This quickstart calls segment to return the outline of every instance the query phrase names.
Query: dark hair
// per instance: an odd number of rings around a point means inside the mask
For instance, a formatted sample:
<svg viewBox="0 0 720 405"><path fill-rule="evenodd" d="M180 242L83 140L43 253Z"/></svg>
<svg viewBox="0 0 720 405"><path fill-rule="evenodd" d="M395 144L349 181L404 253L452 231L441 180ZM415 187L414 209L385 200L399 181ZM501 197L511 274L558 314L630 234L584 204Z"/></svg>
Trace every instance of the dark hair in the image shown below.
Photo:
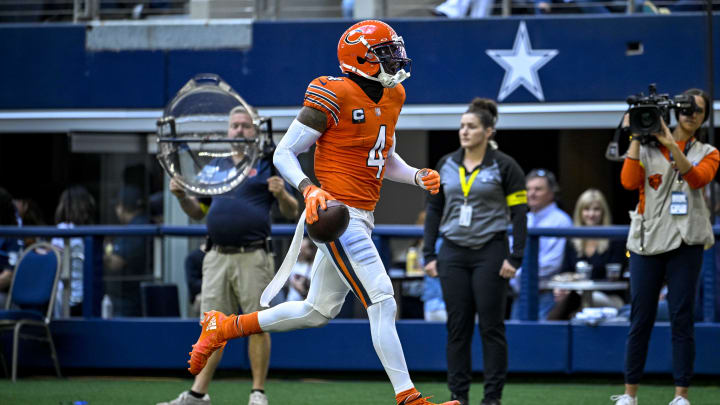
<svg viewBox="0 0 720 405"><path fill-rule="evenodd" d="M141 210L145 208L145 202L142 194L140 190L137 186L133 185L126 185L120 192L118 198L118 203L122 205L125 210L133 212Z"/></svg>
<svg viewBox="0 0 720 405"><path fill-rule="evenodd" d="M703 120L703 124L709 117L709 115L713 108L709 95L704 91L700 89L696 88L691 88L682 93L685 95L698 96L704 99L705 105Z"/></svg>
<svg viewBox="0 0 720 405"><path fill-rule="evenodd" d="M24 204L25 206L24 210L18 208L18 214L21 214L21 217L23 226L28 225L45 225L44 216L41 208L37 202L32 199L27 198L25 199L19 199L20 203Z"/></svg>
<svg viewBox="0 0 720 405"><path fill-rule="evenodd" d="M15 205L13 203L11 194L6 190L0 186L0 225L18 225Z"/></svg>
<svg viewBox="0 0 720 405"><path fill-rule="evenodd" d="M486 128L495 128L495 124L497 120L498 113L497 104L493 100L485 98L476 97L471 102L467 109L466 113L471 113L476 115L485 129Z"/></svg>
<svg viewBox="0 0 720 405"><path fill-rule="evenodd" d="M547 182L549 187L553 192L553 193L558 194L560 190L559 185L554 174L550 171L542 168L537 168L539 169L534 169L529 172L526 177L526 182L532 179L537 178L545 178Z"/></svg>
<svg viewBox="0 0 720 405"><path fill-rule="evenodd" d="M55 223L65 222L77 225L83 225L92 224L94 220L96 205L94 198L83 186L77 185L66 189L61 193L55 213Z"/></svg>

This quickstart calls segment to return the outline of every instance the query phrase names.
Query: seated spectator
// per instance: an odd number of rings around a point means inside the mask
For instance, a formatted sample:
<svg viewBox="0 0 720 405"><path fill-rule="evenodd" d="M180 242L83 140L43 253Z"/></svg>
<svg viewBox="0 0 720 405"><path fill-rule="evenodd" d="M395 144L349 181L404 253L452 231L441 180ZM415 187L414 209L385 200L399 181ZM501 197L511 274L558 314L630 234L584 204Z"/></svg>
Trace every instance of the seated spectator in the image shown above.
<svg viewBox="0 0 720 405"><path fill-rule="evenodd" d="M4 308L10 286L12 282L13 272L22 249L22 242L16 238L0 236L0 308ZM19 218L12 197L4 188L0 187L0 225L11 226L19 226Z"/></svg>
<svg viewBox="0 0 720 405"><path fill-rule="evenodd" d="M286 301L301 301L306 298L309 290L310 282L310 275L315 255L317 249L315 245L307 236L302 242L297 262L293 266L290 277L288 281L289 286Z"/></svg>
<svg viewBox="0 0 720 405"><path fill-rule="evenodd" d="M448 0L435 7L434 12L435 16L442 16L452 18L464 18L468 17L473 18L483 18L491 15L493 10L494 0Z"/></svg>
<svg viewBox="0 0 720 405"><path fill-rule="evenodd" d="M611 264L617 264L622 266L620 272L626 263L624 240L595 239L585 238L571 238L565 250L562 269L563 273L575 272L578 262L588 263L591 267L590 279L597 280L608 280L606 265ZM605 198L599 190L593 189L588 189L580 195L576 203L572 222L576 226L607 226L612 224L611 214ZM580 310L580 297L577 292L557 289L553 291L556 304L547 319L555 320L570 319L574 313ZM624 304L623 298L615 293L607 293L596 291L593 295L593 303L597 306L608 306L619 308Z"/></svg>
<svg viewBox="0 0 720 405"><path fill-rule="evenodd" d="M61 280L58 284L57 298L55 308L56 316L61 316L65 313L64 309L67 298L68 315L73 316L80 316L82 312L83 288L84 256L84 243L81 237L70 238L70 252L64 252L65 244L63 238L53 238L51 242L56 247L64 254L70 253L70 280ZM64 190L61 194L55 212L55 221L59 229L68 229L77 226L89 225L95 223L96 204L94 198L83 186L73 186Z"/></svg>
<svg viewBox="0 0 720 405"><path fill-rule="evenodd" d="M164 222L164 197L162 191L158 191L150 195L149 202L149 208L151 221L153 224L162 225Z"/></svg>
<svg viewBox="0 0 720 405"><path fill-rule="evenodd" d="M611 0L534 0L536 14L547 14L551 13L556 14L563 13L567 14L572 13L595 14L622 13L626 12L627 4L625 1L614 2ZM634 13L643 12L645 0L633 0L634 6Z"/></svg>
<svg viewBox="0 0 720 405"><path fill-rule="evenodd" d="M43 212L39 205L35 200L28 198L14 198L13 200L18 218L18 224L21 226L40 226L47 225L43 217ZM26 236L21 239L24 246L29 246L41 239L36 236Z"/></svg>
<svg viewBox="0 0 720 405"><path fill-rule="evenodd" d="M141 315L140 294L140 282L143 277L150 274L150 264L152 244L152 239L148 237L130 235L115 238L114 243L106 245L106 253L104 257L105 274L108 279L105 283L106 291L111 298L113 303L114 314L122 316L137 316ZM121 224L135 225L150 224L150 219L145 213L145 202L139 189L134 186L125 186L121 192L116 207L116 214Z"/></svg>
<svg viewBox="0 0 720 405"><path fill-rule="evenodd" d="M559 185L553 173L544 169L534 169L526 176L527 200L529 211L527 215L527 225L528 229L535 227L572 227L572 220L555 202L557 193L559 193ZM547 288L547 284L554 275L560 272L563 260L566 242L565 238L553 237L541 237L539 242L538 265L539 292L538 319L545 320L554 305L554 299L552 291ZM509 280L514 290L519 294L522 268L518 270L516 278ZM512 319L520 319L519 306L516 299L513 305Z"/></svg>

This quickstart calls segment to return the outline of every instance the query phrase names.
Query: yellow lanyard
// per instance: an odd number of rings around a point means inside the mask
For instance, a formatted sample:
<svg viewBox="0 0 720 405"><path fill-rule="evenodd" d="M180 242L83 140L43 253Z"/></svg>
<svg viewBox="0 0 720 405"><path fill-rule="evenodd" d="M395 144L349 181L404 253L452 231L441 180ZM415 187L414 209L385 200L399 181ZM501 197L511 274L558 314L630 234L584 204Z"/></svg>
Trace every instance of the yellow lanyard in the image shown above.
<svg viewBox="0 0 720 405"><path fill-rule="evenodd" d="M464 167L460 165L459 170L459 174L462 191L465 199L465 203L467 203L467 199L472 185L475 179L479 172L479 169L476 169L470 176L469 180L466 180L466 172Z"/></svg>

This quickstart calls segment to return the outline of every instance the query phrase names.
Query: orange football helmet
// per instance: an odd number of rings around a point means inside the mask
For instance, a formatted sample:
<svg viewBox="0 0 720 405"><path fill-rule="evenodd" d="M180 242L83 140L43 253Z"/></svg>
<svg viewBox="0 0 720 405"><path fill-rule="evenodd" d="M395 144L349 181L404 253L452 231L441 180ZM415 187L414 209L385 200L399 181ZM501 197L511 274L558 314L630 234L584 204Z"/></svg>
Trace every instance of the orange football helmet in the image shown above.
<svg viewBox="0 0 720 405"><path fill-rule="evenodd" d="M357 23L346 30L341 37L338 44L338 57L340 64L340 69L345 73L355 73L368 79L378 81L385 87L393 87L410 76L411 59L407 58L403 39L386 23L376 20L366 20Z"/></svg>

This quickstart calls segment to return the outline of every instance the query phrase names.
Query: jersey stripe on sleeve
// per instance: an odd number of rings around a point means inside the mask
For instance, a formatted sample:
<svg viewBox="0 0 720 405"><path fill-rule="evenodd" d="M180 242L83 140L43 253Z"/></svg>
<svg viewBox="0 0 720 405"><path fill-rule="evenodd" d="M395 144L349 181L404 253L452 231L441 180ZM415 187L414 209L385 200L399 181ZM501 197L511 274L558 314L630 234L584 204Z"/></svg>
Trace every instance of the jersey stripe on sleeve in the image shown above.
<svg viewBox="0 0 720 405"><path fill-rule="evenodd" d="M308 87L313 89L321 91L332 97L336 102L337 99L337 95L333 92L326 88L312 84L311 83Z"/></svg>
<svg viewBox="0 0 720 405"><path fill-rule="evenodd" d="M306 92L306 96L314 99L319 102L326 105L330 109L334 111L339 114L340 108L336 102L320 93L308 90Z"/></svg>
<svg viewBox="0 0 720 405"><path fill-rule="evenodd" d="M308 97L305 97L305 101L312 104L316 105L327 111L332 117L335 123L335 125L337 125L339 121L338 116L333 110L329 108L324 104Z"/></svg>

